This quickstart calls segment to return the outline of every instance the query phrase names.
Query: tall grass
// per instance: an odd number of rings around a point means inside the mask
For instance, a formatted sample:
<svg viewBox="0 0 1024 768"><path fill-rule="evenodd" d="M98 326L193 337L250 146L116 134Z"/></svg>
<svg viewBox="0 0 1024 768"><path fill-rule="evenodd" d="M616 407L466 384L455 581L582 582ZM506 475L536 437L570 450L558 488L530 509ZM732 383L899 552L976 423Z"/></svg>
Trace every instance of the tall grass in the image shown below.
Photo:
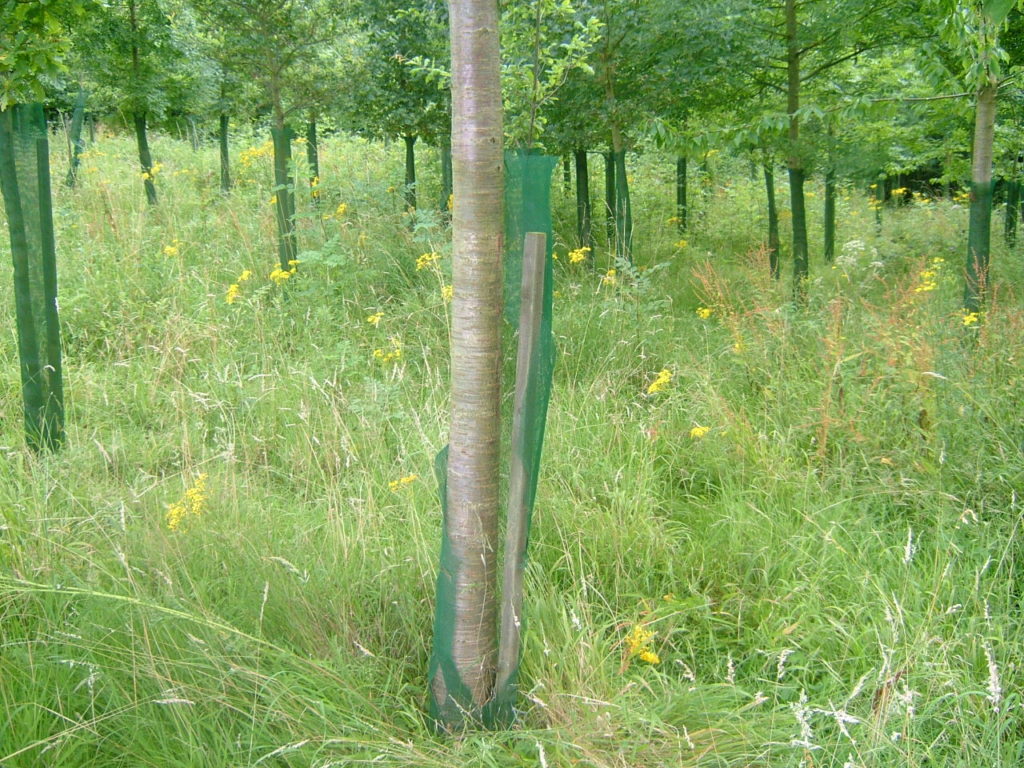
<svg viewBox="0 0 1024 768"><path fill-rule="evenodd" d="M646 155L634 170L638 229L636 265L613 264L602 247L587 264L556 264L557 369L531 552L521 728L438 739L424 718L426 668L440 522L431 460L446 438L448 238L439 215L402 211L400 150L334 136L323 143L320 208L299 193L302 265L282 286L268 279L275 262L270 157L251 151L231 195L219 194L216 152L157 137L161 206L147 209L128 139L106 136L84 158L80 189L56 192L70 436L64 453L36 458L22 447L14 325L0 346L0 762L12 766L412 765L522 766L858 766L1017 765L1023 757L1020 494L1022 476L1020 255L996 252L992 302L980 328L965 327L959 303L966 209L935 201L887 211L879 234L866 198L851 187L840 202L840 251L835 268L814 264L809 306L799 310L769 277L761 250L761 186L724 160L696 198L694 227L683 244L671 225L670 164ZM169 531L166 513L205 474L200 511ZM631 655L625 638L637 624L652 632L657 665ZM557 230L572 233L573 202L555 192ZM421 155L422 200L433 200L437 184ZM646 393L662 368L674 374L667 389ZM10 285L0 284L0 309L12 317ZM417 271L417 258L430 251L442 258Z"/></svg>

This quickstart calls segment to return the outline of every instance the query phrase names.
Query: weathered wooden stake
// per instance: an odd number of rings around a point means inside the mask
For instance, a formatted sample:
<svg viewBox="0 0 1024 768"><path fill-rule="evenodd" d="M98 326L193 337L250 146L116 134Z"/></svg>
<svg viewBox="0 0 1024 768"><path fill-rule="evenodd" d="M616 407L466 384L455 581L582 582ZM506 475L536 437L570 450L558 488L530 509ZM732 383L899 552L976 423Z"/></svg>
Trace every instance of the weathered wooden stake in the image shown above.
<svg viewBox="0 0 1024 768"><path fill-rule="evenodd" d="M530 484L528 474L530 470L523 461L527 437L524 416L528 402L527 395L536 362L543 305L546 249L545 233L526 233L522 266L522 287L510 457L510 470L506 526L496 686L495 690L501 691L514 673L518 663L521 644L523 590L529 514L527 497Z"/></svg>

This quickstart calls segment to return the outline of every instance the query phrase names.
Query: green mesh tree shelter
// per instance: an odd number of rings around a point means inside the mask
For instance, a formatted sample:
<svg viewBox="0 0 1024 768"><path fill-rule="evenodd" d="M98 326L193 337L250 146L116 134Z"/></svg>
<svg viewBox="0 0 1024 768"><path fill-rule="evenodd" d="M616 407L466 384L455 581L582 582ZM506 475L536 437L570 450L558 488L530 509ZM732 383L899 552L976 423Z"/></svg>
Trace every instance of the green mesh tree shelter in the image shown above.
<svg viewBox="0 0 1024 768"><path fill-rule="evenodd" d="M523 427L521 444L513 446L526 471L525 498L527 541L537 486L554 362L554 343L552 330L553 282L552 257L551 180L558 158L508 151L505 156L505 211L506 247L504 256L505 318L513 326L518 325L524 237L528 231L546 234L547 249L544 260L544 280L538 341L533 354L521 418ZM449 695L446 705L452 711L440 711L436 702L431 698L430 714L436 723L460 722L476 709L470 692L460 677L453 661L455 585L460 566L454 557L451 542L443 538L437 586L434 626L434 651L430 660L428 680L443 674ZM480 718L483 727L498 727L510 724L515 718L519 668L517 662L501 685L496 687ZM438 454L435 465L443 514L447 518L447 447ZM525 618L520 617L520 627L525 628Z"/></svg>
<svg viewBox="0 0 1024 768"><path fill-rule="evenodd" d="M13 262L16 316L26 435L29 446L35 450L60 448L64 440L62 372L57 300L56 256L52 214L47 128L42 104L14 106L0 113L0 184L7 218Z"/></svg>
<svg viewBox="0 0 1024 768"><path fill-rule="evenodd" d="M275 209L278 232L278 246L280 270L289 271L297 258L297 240L295 218L294 182L291 175L292 167L291 145L292 132L286 125L283 129L271 128L274 150L273 161L275 181L274 187Z"/></svg>

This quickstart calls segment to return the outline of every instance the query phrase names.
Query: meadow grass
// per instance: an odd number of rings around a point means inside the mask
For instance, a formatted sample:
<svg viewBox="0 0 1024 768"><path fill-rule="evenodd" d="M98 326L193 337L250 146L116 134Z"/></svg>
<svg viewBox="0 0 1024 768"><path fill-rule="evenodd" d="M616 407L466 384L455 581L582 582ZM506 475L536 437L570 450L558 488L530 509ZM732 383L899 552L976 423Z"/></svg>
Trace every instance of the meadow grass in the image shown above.
<svg viewBox="0 0 1024 768"><path fill-rule="evenodd" d="M694 193L694 222L683 243L673 227L670 159L644 155L634 169L636 265L612 262L602 241L585 264L568 263L575 204L555 185L557 368L531 547L521 723L513 731L438 737L425 718L426 674L441 517L431 465L447 433L449 237L439 213L402 211L400 148L334 136L324 141L320 207L299 191L302 262L296 275L276 286L270 161L260 138L246 137L235 190L219 194L215 151L156 136L160 206L147 208L130 140L109 135L88 149L78 190L56 189L69 437L60 455L35 457L23 445L14 322L0 347L0 758L6 766L453 766L1011 766L1024 759L1020 553L1022 455L1020 255L996 244L991 302L982 323L965 327L960 302L967 208L941 201L885 209L880 232L863 191L846 187L839 203L839 252L834 266L814 261L806 308L792 305L788 284L767 277L760 182L726 158ZM639 625L651 633L656 665L630 654L627 637ZM439 197L433 155L421 151L421 202ZM167 510L182 501L194 511L170 531ZM0 309L13 318L10 282L0 285ZM661 392L646 391L663 368L673 376ZM820 242L820 219L811 218L811 242ZM441 257L417 270L424 252Z"/></svg>

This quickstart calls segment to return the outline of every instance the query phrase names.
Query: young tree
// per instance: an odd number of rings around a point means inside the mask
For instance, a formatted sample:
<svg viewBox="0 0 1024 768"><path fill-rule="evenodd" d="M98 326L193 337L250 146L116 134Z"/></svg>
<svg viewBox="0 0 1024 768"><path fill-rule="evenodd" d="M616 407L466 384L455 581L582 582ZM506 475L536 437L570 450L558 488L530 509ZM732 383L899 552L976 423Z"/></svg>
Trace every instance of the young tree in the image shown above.
<svg viewBox="0 0 1024 768"><path fill-rule="evenodd" d="M298 249L295 216L294 179L292 175L291 145L293 134L288 121L291 116L309 108L309 94L316 91L309 82L319 70L316 64L324 48L335 40L344 10L342 0L189 0L208 36L219 41L221 59L226 68L240 78L253 81L260 86L271 113L271 131L274 147L275 209L278 228L278 253L280 270L290 271L296 263Z"/></svg>
<svg viewBox="0 0 1024 768"><path fill-rule="evenodd" d="M451 0L452 101L453 109L452 151L454 180L451 428L446 477L446 499L441 568L438 577L434 645L429 682L432 710L440 726L450 728L480 718L494 687L496 656L496 559L498 543L499 467L503 217L503 134L497 0Z"/></svg>

